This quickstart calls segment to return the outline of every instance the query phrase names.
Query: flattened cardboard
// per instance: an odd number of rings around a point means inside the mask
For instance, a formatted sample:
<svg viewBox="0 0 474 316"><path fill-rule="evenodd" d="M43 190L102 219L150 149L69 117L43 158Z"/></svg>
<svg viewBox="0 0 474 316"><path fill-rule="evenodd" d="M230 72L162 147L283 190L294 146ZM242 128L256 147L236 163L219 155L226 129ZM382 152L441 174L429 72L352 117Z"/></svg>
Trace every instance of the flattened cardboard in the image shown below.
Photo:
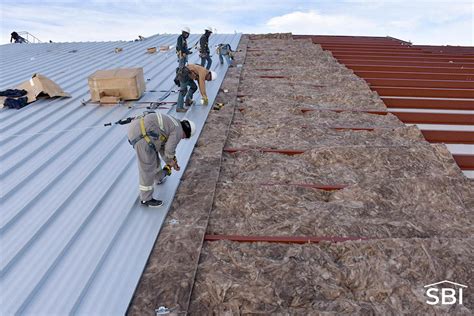
<svg viewBox="0 0 474 316"><path fill-rule="evenodd" d="M38 95L42 94L46 95L50 97L71 97L71 95L62 90L62 88L54 82L48 78L40 74L34 74L30 80L24 82L15 88L18 89L23 89L27 91L28 104L33 102L37 100Z"/></svg>
<svg viewBox="0 0 474 316"><path fill-rule="evenodd" d="M109 96L120 97L121 100L135 100L141 97L145 90L145 82L143 72L143 68L123 68L121 69L99 70L89 76L88 80L91 96L91 101L95 102L99 102L102 97Z"/></svg>

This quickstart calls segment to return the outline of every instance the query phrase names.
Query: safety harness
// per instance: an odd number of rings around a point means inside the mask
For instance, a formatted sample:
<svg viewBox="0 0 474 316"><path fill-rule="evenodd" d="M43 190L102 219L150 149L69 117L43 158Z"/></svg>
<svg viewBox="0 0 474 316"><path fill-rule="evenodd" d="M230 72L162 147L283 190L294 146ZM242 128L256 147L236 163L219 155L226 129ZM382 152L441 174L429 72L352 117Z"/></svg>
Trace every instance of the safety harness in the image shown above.
<svg viewBox="0 0 474 316"><path fill-rule="evenodd" d="M158 124L160 131L159 135L151 131L146 131L145 125L145 121L144 119L147 114L155 113L156 112L147 112L139 118L139 120L141 135L136 138L132 140L129 140L130 144L134 147L140 140L144 139L151 148L158 152L151 138L159 138L162 143L167 142L167 136L164 135L164 127L163 118L161 113L156 113L157 119ZM174 118L170 117L173 122L175 126L179 126L178 122Z"/></svg>

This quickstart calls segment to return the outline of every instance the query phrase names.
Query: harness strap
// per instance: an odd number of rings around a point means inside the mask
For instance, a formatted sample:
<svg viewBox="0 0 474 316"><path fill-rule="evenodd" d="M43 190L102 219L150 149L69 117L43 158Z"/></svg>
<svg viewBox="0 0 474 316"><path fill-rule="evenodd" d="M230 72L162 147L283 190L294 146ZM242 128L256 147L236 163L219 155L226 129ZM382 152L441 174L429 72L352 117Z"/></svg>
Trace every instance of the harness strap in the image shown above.
<svg viewBox="0 0 474 316"><path fill-rule="evenodd" d="M132 140L129 140L129 142L132 146L133 147L142 139L144 139L151 148L156 151L156 150L155 146L151 140L150 136L155 138L159 136L151 132L147 134L145 126L144 116L142 116L139 121L140 127L141 135L136 138Z"/></svg>
<svg viewBox="0 0 474 316"><path fill-rule="evenodd" d="M143 116L140 120L140 127L142 136L149 145L152 144L151 140L147 133L146 133L144 117Z"/></svg>
<svg viewBox="0 0 474 316"><path fill-rule="evenodd" d="M140 117L140 125L141 135L133 140L129 140L129 143L134 147L136 143L142 139L146 139L145 140L149 146L150 145L154 150L156 148L155 147L150 137L157 138L159 138L162 143L166 142L168 137L164 135L164 125L163 118L161 113L156 113L158 125L160 130L160 132L158 135L155 133L146 131L144 117ZM170 117L171 120L176 127L180 125L177 121L177 120L172 117Z"/></svg>

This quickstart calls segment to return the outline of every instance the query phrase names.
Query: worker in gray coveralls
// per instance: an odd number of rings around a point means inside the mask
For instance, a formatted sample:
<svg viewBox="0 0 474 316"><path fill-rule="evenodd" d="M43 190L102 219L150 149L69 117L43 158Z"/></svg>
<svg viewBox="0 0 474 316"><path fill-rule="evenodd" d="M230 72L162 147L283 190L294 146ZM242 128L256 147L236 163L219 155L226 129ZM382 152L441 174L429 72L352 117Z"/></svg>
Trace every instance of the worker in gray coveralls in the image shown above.
<svg viewBox="0 0 474 316"><path fill-rule="evenodd" d="M167 175L171 175L171 169L180 170L175 154L177 146L181 139L192 137L195 132L196 127L192 121L186 120L180 121L170 116L164 114L152 112L146 112L141 116L136 117L131 123L128 132L128 139L130 143L135 149L137 156L139 172L139 187L141 204L150 207L160 207L164 202L153 198L154 184L161 184ZM160 155L166 164L164 168L161 168Z"/></svg>

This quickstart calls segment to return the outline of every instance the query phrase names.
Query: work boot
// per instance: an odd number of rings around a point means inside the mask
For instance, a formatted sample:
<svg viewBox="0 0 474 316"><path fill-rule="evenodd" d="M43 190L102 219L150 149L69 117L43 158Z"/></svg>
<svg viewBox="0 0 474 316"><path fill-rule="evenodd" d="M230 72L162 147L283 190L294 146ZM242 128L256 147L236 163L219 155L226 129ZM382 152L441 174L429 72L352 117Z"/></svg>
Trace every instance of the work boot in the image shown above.
<svg viewBox="0 0 474 316"><path fill-rule="evenodd" d="M189 107L193 105L194 104L194 100L190 99L189 99L185 101L185 106Z"/></svg>
<svg viewBox="0 0 474 316"><path fill-rule="evenodd" d="M183 108L185 107L181 108L177 108L176 111L177 112L187 112L187 108Z"/></svg>
<svg viewBox="0 0 474 316"><path fill-rule="evenodd" d="M160 207L164 204L163 203L161 200L157 200L153 198L151 200L145 201L141 201L141 205L143 205L149 207L155 208Z"/></svg>

